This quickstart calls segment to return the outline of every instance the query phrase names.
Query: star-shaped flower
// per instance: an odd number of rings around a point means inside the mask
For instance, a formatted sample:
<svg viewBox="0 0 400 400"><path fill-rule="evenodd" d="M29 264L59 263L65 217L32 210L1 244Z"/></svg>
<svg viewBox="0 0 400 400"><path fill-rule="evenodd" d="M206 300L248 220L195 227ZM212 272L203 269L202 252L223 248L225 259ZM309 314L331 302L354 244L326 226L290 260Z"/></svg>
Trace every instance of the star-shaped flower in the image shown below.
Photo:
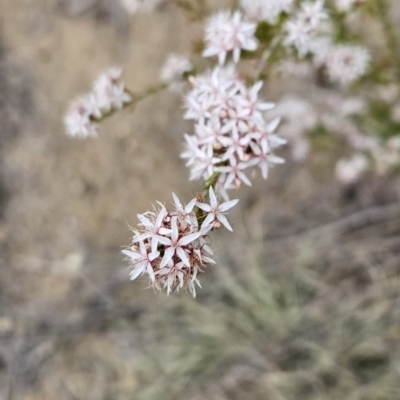
<svg viewBox="0 0 400 400"><path fill-rule="evenodd" d="M179 232L177 222L177 217L173 217L171 221L171 226L172 230L171 234L171 238L163 236L157 236L157 241L165 246L165 250L163 258L160 264L160 268L162 268L168 264L176 254L186 266L190 268L190 264L189 260L185 251L187 245L199 238L201 236L201 232L192 233L188 235L185 235L179 238Z"/></svg>
<svg viewBox="0 0 400 400"><path fill-rule="evenodd" d="M159 256L159 252L153 252L149 253L143 241L140 241L138 249L137 246L133 246L132 249L133 251L127 250L123 250L122 253L126 255L131 261L133 268L132 272L130 274L130 279L133 280L139 276L147 272L151 279L154 283L155 277L152 265L151 263ZM135 251L135 249L140 251Z"/></svg>
<svg viewBox="0 0 400 400"><path fill-rule="evenodd" d="M239 200L232 200L219 204L219 203L212 187L210 187L209 192L210 204L200 203L196 203L197 207L203 210L208 214L201 227L201 231L206 231L208 227L218 226L221 222L229 231L234 231L226 218L224 214L231 208L237 204Z"/></svg>

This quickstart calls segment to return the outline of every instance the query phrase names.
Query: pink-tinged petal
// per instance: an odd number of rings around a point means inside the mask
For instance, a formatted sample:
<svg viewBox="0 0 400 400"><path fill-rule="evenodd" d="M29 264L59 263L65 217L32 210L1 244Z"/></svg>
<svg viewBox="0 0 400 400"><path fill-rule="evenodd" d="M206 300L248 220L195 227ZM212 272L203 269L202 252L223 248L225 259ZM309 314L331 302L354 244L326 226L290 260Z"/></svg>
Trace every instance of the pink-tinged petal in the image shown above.
<svg viewBox="0 0 400 400"><path fill-rule="evenodd" d="M215 214L213 213L209 213L206 218L203 222L201 228L202 231L208 226L215 220Z"/></svg>
<svg viewBox="0 0 400 400"><path fill-rule="evenodd" d="M274 132L275 130L278 126L280 124L281 118L277 117L279 118L276 118L267 125L267 128L270 133Z"/></svg>
<svg viewBox="0 0 400 400"><path fill-rule="evenodd" d="M187 204L185 208L185 212L188 214L192 212L193 209L196 204L196 198L195 198L188 203L190 204Z"/></svg>
<svg viewBox="0 0 400 400"><path fill-rule="evenodd" d="M158 244L157 236L155 234L152 238L151 245L151 249L152 253L156 253Z"/></svg>
<svg viewBox="0 0 400 400"><path fill-rule="evenodd" d="M175 253L175 249L171 247L170 247L166 249L162 260L160 264L160 268L162 268L166 266L171 260Z"/></svg>
<svg viewBox="0 0 400 400"><path fill-rule="evenodd" d="M144 226L147 228L151 228L153 225L150 220L143 215L141 214L137 214L137 216L139 220L143 225Z"/></svg>
<svg viewBox="0 0 400 400"><path fill-rule="evenodd" d="M272 109L276 106L275 105L274 103L263 102L259 102L261 103L257 103L257 109L263 111Z"/></svg>
<svg viewBox="0 0 400 400"><path fill-rule="evenodd" d="M177 254L183 263L188 267L190 267L190 263L185 251L180 247L178 247L176 253L177 251Z"/></svg>
<svg viewBox="0 0 400 400"><path fill-rule="evenodd" d="M251 89L251 95L256 96L257 96L257 95L263 86L263 81L259 81L255 83Z"/></svg>
<svg viewBox="0 0 400 400"><path fill-rule="evenodd" d="M175 206L177 210L183 210L183 206L178 197L173 193L172 194L174 201Z"/></svg>
<svg viewBox="0 0 400 400"><path fill-rule="evenodd" d="M141 259L143 256L141 254L127 250L122 250L123 255L124 254L133 260Z"/></svg>
<svg viewBox="0 0 400 400"><path fill-rule="evenodd" d="M143 270L140 268L135 268L130 274L130 280L134 281L137 277L143 273Z"/></svg>
<svg viewBox="0 0 400 400"><path fill-rule="evenodd" d="M162 223L164 218L167 213L166 209L163 206L159 213L157 217L156 223L156 227L160 227Z"/></svg>
<svg viewBox="0 0 400 400"><path fill-rule="evenodd" d="M147 257L147 252L146 247L143 241L140 241L139 244L141 253L145 256Z"/></svg>
<svg viewBox="0 0 400 400"><path fill-rule="evenodd" d="M143 241L151 237L152 235L152 233L150 232L146 232L133 239L132 243L135 243Z"/></svg>
<svg viewBox="0 0 400 400"><path fill-rule="evenodd" d="M223 65L225 62L227 53L223 51L220 51L218 55L218 60L220 65Z"/></svg>
<svg viewBox="0 0 400 400"><path fill-rule="evenodd" d="M251 186L252 186L251 182L243 172L239 171L238 170L238 175L239 179L245 183L246 185Z"/></svg>
<svg viewBox="0 0 400 400"><path fill-rule="evenodd" d="M237 199L233 200L223 203L219 205L218 210L221 212L225 212L236 205L239 201L240 200Z"/></svg>
<svg viewBox="0 0 400 400"><path fill-rule="evenodd" d="M198 239L201 235L201 233L199 232L195 233L193 233L189 235L183 237L179 240L178 245L180 246L184 246Z"/></svg>
<svg viewBox="0 0 400 400"><path fill-rule="evenodd" d="M235 63L238 63L240 61L241 49L239 48L235 48L233 52L233 59Z"/></svg>
<svg viewBox="0 0 400 400"><path fill-rule="evenodd" d="M197 201L196 206L204 211L209 212L213 209L212 208L209 204L201 203L198 202Z"/></svg>
<svg viewBox="0 0 400 400"><path fill-rule="evenodd" d="M218 201L215 194L212 186L210 186L209 191L210 204L213 209L217 207L218 203Z"/></svg>
<svg viewBox="0 0 400 400"><path fill-rule="evenodd" d="M268 157L268 161L275 164L281 164L285 163L285 160L283 158L272 155Z"/></svg>
<svg viewBox="0 0 400 400"><path fill-rule="evenodd" d="M160 253L157 251L155 252L153 252L148 254L148 258L150 262L154 261L155 259L159 257Z"/></svg>
<svg viewBox="0 0 400 400"><path fill-rule="evenodd" d="M225 216L221 214L219 214L218 213L217 218L225 227L227 229L230 231L234 231L233 230L231 226Z"/></svg>
<svg viewBox="0 0 400 400"><path fill-rule="evenodd" d="M160 228L158 232L160 236L161 235L165 235L163 236L169 235L171 234L171 230L166 228L162 228L164 227Z"/></svg>
<svg viewBox="0 0 400 400"><path fill-rule="evenodd" d="M155 237L159 243L163 244L165 246L171 246L172 244L171 238L170 240L169 238L162 236L156 235Z"/></svg>
<svg viewBox="0 0 400 400"><path fill-rule="evenodd" d="M177 217L173 217L171 223L172 232L171 233L171 238L173 242L176 242L178 239L179 234L177 222Z"/></svg>
<svg viewBox="0 0 400 400"><path fill-rule="evenodd" d="M152 282L154 282L155 278L154 270L153 269L151 263L147 263L147 272Z"/></svg>
<svg viewBox="0 0 400 400"><path fill-rule="evenodd" d="M263 179L267 179L268 177L268 163L265 163L265 162L261 164L260 163L259 167L261 171L263 178Z"/></svg>

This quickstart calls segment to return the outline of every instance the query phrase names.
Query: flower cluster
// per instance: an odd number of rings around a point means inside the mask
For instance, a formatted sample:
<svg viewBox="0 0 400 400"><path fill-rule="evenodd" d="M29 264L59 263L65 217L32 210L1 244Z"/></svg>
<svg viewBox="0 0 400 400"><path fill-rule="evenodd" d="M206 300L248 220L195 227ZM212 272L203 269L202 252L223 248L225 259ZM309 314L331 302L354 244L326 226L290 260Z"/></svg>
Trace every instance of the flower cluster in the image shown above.
<svg viewBox="0 0 400 400"><path fill-rule="evenodd" d="M193 68L192 63L185 57L181 55L175 54L170 54L166 60L162 68L160 73L160 77L163 82L168 85L171 90L175 91L179 91L182 85L183 78L184 74L189 73Z"/></svg>
<svg viewBox="0 0 400 400"><path fill-rule="evenodd" d="M257 25L252 22L244 21L241 13L237 11L233 14L229 11L221 11L210 17L207 22L205 30L205 49L203 53L204 57L218 56L220 66L225 63L228 53L233 52L233 59L235 63L239 62L241 50L255 51L258 46L258 42L255 37L255 33Z"/></svg>
<svg viewBox="0 0 400 400"><path fill-rule="evenodd" d="M97 131L96 122L102 119L104 115L113 110L118 110L123 108L124 104L131 102L131 97L127 92L122 77L122 70L117 67L113 67L101 74L97 79L94 84L91 92L79 98L72 102L64 118L64 121L67 133L72 136L82 138L97 136Z"/></svg>
<svg viewBox="0 0 400 400"><path fill-rule="evenodd" d="M343 86L347 86L365 74L368 68L370 60L369 52L365 48L355 45L334 43L333 36L333 26L329 18L329 14L325 8L323 0L309 1L301 3L300 9L290 18L286 22L284 26L285 34L284 44L289 48L294 48L298 56L303 59L311 56L314 66L319 69L326 71L327 78L333 83L337 83Z"/></svg>
<svg viewBox="0 0 400 400"><path fill-rule="evenodd" d="M207 266L215 263L213 259L213 252L206 239L210 230L217 229L222 225L231 230L231 226L225 216L226 212L238 203L238 199L223 203L219 203L211 186L209 192L210 204L204 203L199 199L195 198L184 206L174 193L174 210L168 211L165 206L159 203L159 207L154 210L138 216L140 223L138 227L133 230L133 237L132 246L128 249L123 251L131 263L132 269L130 276L132 280L146 273L149 277L151 286L157 289L166 289L168 294L174 291L189 290L195 298L197 285L201 288L197 275Z"/></svg>
<svg viewBox="0 0 400 400"><path fill-rule="evenodd" d="M242 182L251 186L250 181L243 171L254 166L259 166L264 178L267 178L269 167L284 161L273 154L273 150L286 142L274 133L279 123L279 117L268 123L264 117L263 112L274 107L272 103L262 102L259 98L259 92L262 86L262 81L258 82L249 88L238 76L234 68L230 66L225 68L217 67L212 71L200 76L190 79L194 89L186 96L186 110L185 118L196 120L195 134L191 136L185 134L186 144L186 150L181 157L187 159L187 166L191 167L191 180L202 178L207 181L215 177L216 187L224 197L228 198L226 191L240 186Z"/></svg>

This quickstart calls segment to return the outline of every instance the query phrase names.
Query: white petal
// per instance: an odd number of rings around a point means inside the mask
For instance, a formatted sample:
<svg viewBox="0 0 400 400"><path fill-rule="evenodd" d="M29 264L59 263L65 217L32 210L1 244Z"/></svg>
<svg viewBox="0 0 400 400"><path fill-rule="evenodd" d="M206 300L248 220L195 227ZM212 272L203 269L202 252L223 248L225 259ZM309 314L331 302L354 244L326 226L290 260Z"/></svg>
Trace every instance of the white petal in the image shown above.
<svg viewBox="0 0 400 400"><path fill-rule="evenodd" d="M201 233L199 232L182 237L178 242L179 246L184 246L192 242L197 239L201 236Z"/></svg>
<svg viewBox="0 0 400 400"><path fill-rule="evenodd" d="M143 272L142 268L135 268L130 274L130 280L134 280Z"/></svg>
<svg viewBox="0 0 400 400"><path fill-rule="evenodd" d="M223 203L219 205L218 210L221 212L225 212L236 205L239 201L240 200L237 199L233 200Z"/></svg>
<svg viewBox="0 0 400 400"><path fill-rule="evenodd" d="M219 214L218 213L217 218L229 231L233 231L232 227L231 226L225 216L221 214Z"/></svg>
<svg viewBox="0 0 400 400"><path fill-rule="evenodd" d="M188 258L184 250L180 247L178 247L177 250L177 254L180 258L183 263L188 267L190 267L190 263Z"/></svg>
<svg viewBox="0 0 400 400"><path fill-rule="evenodd" d="M154 282L155 278L155 276L154 271L150 262L148 262L147 265L147 269L146 269L149 276L152 282Z"/></svg>
<svg viewBox="0 0 400 400"><path fill-rule="evenodd" d="M122 250L122 253L126 255L133 260L135 260L139 259L143 257L140 253L133 252L128 250Z"/></svg>
<svg viewBox="0 0 400 400"><path fill-rule="evenodd" d="M172 244L171 238L170 240L169 238L162 236L157 235L155 236L158 242L166 246L171 246Z"/></svg>
<svg viewBox="0 0 400 400"><path fill-rule="evenodd" d="M165 216L167 212L165 208L163 206L159 213L156 221L156 226L159 227L160 227Z"/></svg>
<svg viewBox="0 0 400 400"><path fill-rule="evenodd" d="M172 194L174 201L175 206L177 210L183 210L183 206L178 197L173 193Z"/></svg>
<svg viewBox="0 0 400 400"><path fill-rule="evenodd" d="M179 234L177 222L177 217L173 217L171 223L172 232L171 234L171 238L173 242L176 242L178 239Z"/></svg>
<svg viewBox="0 0 400 400"><path fill-rule="evenodd" d="M185 212L189 214L190 213L191 213L193 209L196 204L196 198L194 198L187 206L186 204L185 211Z"/></svg>
<svg viewBox="0 0 400 400"><path fill-rule="evenodd" d="M212 208L216 208L218 204L218 201L216 197L212 186L210 186L209 193L210 200L210 204Z"/></svg>
<svg viewBox="0 0 400 400"><path fill-rule="evenodd" d="M197 202L196 205L199 208L207 212L209 212L213 209L212 208L209 204L201 203Z"/></svg>
<svg viewBox="0 0 400 400"><path fill-rule="evenodd" d="M215 215L213 213L209 213L206 218L203 222L201 228L202 231L210 225L215 219Z"/></svg>
<svg viewBox="0 0 400 400"><path fill-rule="evenodd" d="M160 268L162 268L167 265L174 255L175 253L175 249L171 247L170 247L166 249L162 260L160 264Z"/></svg>

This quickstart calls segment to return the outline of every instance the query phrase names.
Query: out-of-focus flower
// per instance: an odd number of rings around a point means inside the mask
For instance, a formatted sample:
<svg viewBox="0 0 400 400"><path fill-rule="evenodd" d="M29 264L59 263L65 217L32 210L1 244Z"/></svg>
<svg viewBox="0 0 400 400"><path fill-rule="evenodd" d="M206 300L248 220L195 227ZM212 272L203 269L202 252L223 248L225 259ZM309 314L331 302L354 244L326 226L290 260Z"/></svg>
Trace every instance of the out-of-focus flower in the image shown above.
<svg viewBox="0 0 400 400"><path fill-rule="evenodd" d="M118 67L113 67L102 73L95 82L93 88L93 92L97 99L98 106L103 110L107 111L113 108L118 109L122 109L123 105L131 101L131 97L125 90L125 85L122 79L122 69Z"/></svg>
<svg viewBox="0 0 400 400"><path fill-rule="evenodd" d="M97 118L101 116L100 111L96 104L95 98L91 95L87 95L77 99L72 102L64 118L64 122L67 134L71 136L80 138L95 137L97 136L97 128L93 118Z"/></svg>
<svg viewBox="0 0 400 400"><path fill-rule="evenodd" d="M293 0L241 0L241 6L244 11L246 16L252 20L261 21L266 21L271 24L275 24L278 18L282 12L288 13L291 9L293 4Z"/></svg>
<svg viewBox="0 0 400 400"><path fill-rule="evenodd" d="M323 1L318 0L314 2L308 1L301 4L301 8L294 17L288 20L285 24L286 37L284 43L288 47L293 46L297 51L300 57L305 57L308 53L312 53L316 52L318 48L326 45L327 38L325 37L329 31L329 25L323 24L327 19L327 14L325 10Z"/></svg>
<svg viewBox="0 0 400 400"><path fill-rule="evenodd" d="M378 86L376 91L378 99L387 103L394 103L399 97L400 93L398 85L394 83L391 84L383 85Z"/></svg>
<svg viewBox="0 0 400 400"><path fill-rule="evenodd" d="M370 60L370 55L367 49L359 46L347 45L334 45L325 54L323 61L325 65L329 79L333 82L336 82L343 86L347 86L365 74L368 68Z"/></svg>
<svg viewBox="0 0 400 400"><path fill-rule="evenodd" d="M233 14L229 11L220 11L209 18L206 25L205 32L205 49L203 53L203 57L209 57L218 56L220 65L224 64L228 53L233 52L233 59L236 64L240 60L241 50L255 51L258 46L258 42L254 35L256 30L256 24L252 22L244 21L241 14L238 10Z"/></svg>
<svg viewBox="0 0 400 400"><path fill-rule="evenodd" d="M342 159L338 161L335 172L336 178L341 184L346 185L350 185L355 183L359 180L361 176L366 170L368 166L368 159L362 154L356 154L349 159Z"/></svg>
<svg viewBox="0 0 400 400"><path fill-rule="evenodd" d="M276 108L271 111L271 117L282 117L282 124L280 128L280 134L286 139L291 150L292 156L295 161L301 162L305 160L309 152L310 148L309 142L305 135L308 131L313 130L319 122L316 111L312 105L305 100L293 96L289 96L282 99L278 104Z"/></svg>
<svg viewBox="0 0 400 400"><path fill-rule="evenodd" d="M148 275L150 279L150 285L156 289L166 289L168 293L181 290L189 290L194 297L196 293L195 286L197 285L201 287L197 278L198 274L202 272L202 268L215 263L213 259L213 251L207 243L206 237L210 229L216 229L220 227L215 218L231 231L231 227L224 214L237 203L237 199L227 203L218 204L212 188L210 188L210 205L200 202L194 199L187 205L183 206L178 197L174 195L175 210L168 212L164 206L137 216L141 222L137 228L133 230L133 236L132 245L123 252L131 264L132 270L130 275L132 280L144 274ZM197 203L201 210L201 217L197 216L194 208Z"/></svg>
<svg viewBox="0 0 400 400"><path fill-rule="evenodd" d="M179 91L182 86L182 79L184 74L191 71L193 67L192 63L185 56L174 54L170 54L166 60L161 70L160 77L163 82L169 85L170 89L175 91Z"/></svg>
<svg viewBox="0 0 400 400"><path fill-rule="evenodd" d="M97 136L96 123L102 119L103 115L113 109L121 109L127 103L131 102L132 99L125 89L125 85L122 79L122 69L115 67L106 71L99 76L95 82L92 92L73 101L64 118L65 127L68 134L75 137L85 138L90 137Z"/></svg>
<svg viewBox="0 0 400 400"><path fill-rule="evenodd" d="M144 12L149 12L151 11L163 1L164 0L120 0L121 3L128 13L133 14Z"/></svg>
<svg viewBox="0 0 400 400"><path fill-rule="evenodd" d="M291 76L303 79L307 79L312 77L313 71L312 67L310 63L304 62L300 62L287 59L288 60L283 60L276 64L277 70L284 76Z"/></svg>

